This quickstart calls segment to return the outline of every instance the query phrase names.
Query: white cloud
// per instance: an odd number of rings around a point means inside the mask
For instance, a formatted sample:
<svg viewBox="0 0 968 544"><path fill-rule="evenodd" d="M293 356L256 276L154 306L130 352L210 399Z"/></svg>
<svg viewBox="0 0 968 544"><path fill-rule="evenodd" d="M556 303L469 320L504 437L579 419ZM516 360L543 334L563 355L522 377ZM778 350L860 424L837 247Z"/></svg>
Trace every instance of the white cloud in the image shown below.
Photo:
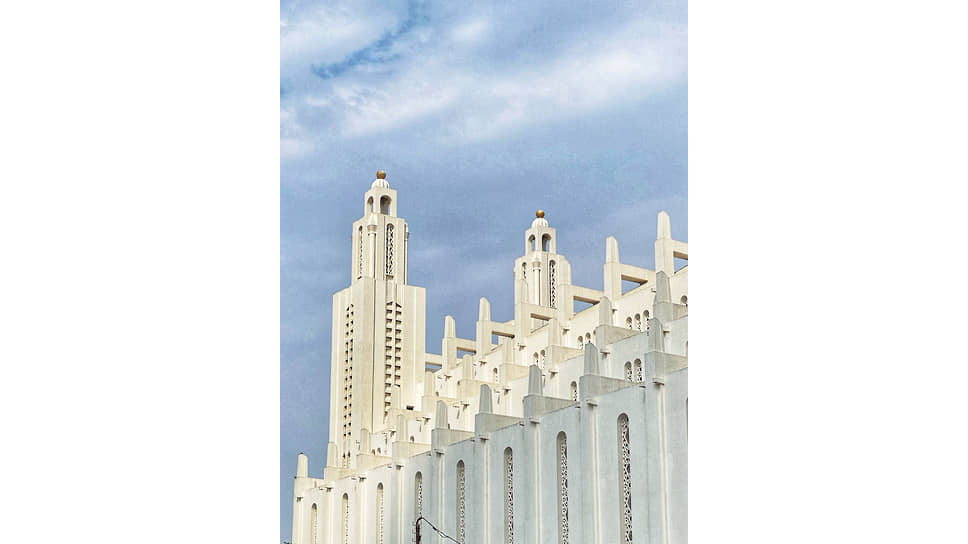
<svg viewBox="0 0 968 544"><path fill-rule="evenodd" d="M280 22L280 56L281 78L299 81L314 77L310 69L312 65L336 62L378 38L398 23L398 16L392 12L375 5L356 3L345 6L327 5L283 17Z"/></svg>
<svg viewBox="0 0 968 544"><path fill-rule="evenodd" d="M314 148L311 137L298 122L298 119L291 109L282 109L280 112L280 156L282 160L299 159L309 154Z"/></svg>
<svg viewBox="0 0 968 544"><path fill-rule="evenodd" d="M298 159L307 156L314 148L311 142L295 138L291 138L282 137L280 140L280 157L283 159Z"/></svg>
<svg viewBox="0 0 968 544"><path fill-rule="evenodd" d="M490 65L497 60L475 55L480 41L489 33L490 23L483 19L466 20L435 41L428 38L432 30L422 29L393 47L398 59L389 65L364 66L307 95L293 112L293 116L325 116L326 132L349 137L372 136L433 119L436 128L434 134L443 142L457 144L464 142L495 138L523 127L589 114L605 108L646 99L649 93L683 80L686 72L686 33L684 24L659 24L637 21L620 28L603 29L599 35L584 35L540 64L510 65L497 71ZM300 139L301 145L291 145L295 157L310 144Z"/></svg>
<svg viewBox="0 0 968 544"><path fill-rule="evenodd" d="M475 42L483 38L490 28L490 22L485 19L473 19L457 25L451 32L451 39L457 42L461 42L470 43Z"/></svg>
<svg viewBox="0 0 968 544"><path fill-rule="evenodd" d="M393 87L387 90L380 90L364 100L357 96L347 97L344 104L350 106L342 128L343 134L355 137L385 131L411 121L437 113L455 104L456 100L461 94L460 85L446 86L439 86L413 80L403 87Z"/></svg>
<svg viewBox="0 0 968 544"><path fill-rule="evenodd" d="M477 114L468 119L465 125L454 131L473 139L496 137L523 124L530 124L582 115L619 103L643 99L648 92L678 80L685 75L684 59L663 57L658 52L669 48L671 40L658 40L651 42L628 42L617 38L595 53L576 51L562 56L540 71L493 79L485 84L491 95L468 107Z"/></svg>

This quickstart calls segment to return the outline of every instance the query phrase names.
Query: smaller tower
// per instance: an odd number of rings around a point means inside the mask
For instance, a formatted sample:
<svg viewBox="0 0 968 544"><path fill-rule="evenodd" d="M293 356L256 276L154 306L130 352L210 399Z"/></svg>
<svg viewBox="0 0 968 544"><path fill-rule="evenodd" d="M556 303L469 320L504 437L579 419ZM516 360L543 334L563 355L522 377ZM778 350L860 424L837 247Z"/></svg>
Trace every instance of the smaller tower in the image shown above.
<svg viewBox="0 0 968 544"><path fill-rule="evenodd" d="M557 309L562 306L563 294L560 286L570 282L570 267L564 257L556 253L557 230L550 227L543 210L538 209L530 227L525 232L525 254L515 261L515 279L524 280L526 288L525 301L530 304ZM521 300L520 293L515 292L515 300ZM516 291L519 285L516 280Z"/></svg>
<svg viewBox="0 0 968 544"><path fill-rule="evenodd" d="M539 209L535 214L535 218L525 233L525 254L515 260L514 270L515 286L515 317L518 333L523 338L536 328L548 322L562 322L571 318L573 307L571 303L571 284L570 264L564 256L557 253L557 237L556 230L550 226L544 211Z"/></svg>
<svg viewBox="0 0 968 544"><path fill-rule="evenodd" d="M353 283L363 278L384 279L400 285L406 284L407 267L406 250L409 234L406 222L397 216L397 192L391 188L386 179L386 171L379 170L370 188L364 195L364 212L362 217L353 224L353 244L354 250L351 276Z"/></svg>

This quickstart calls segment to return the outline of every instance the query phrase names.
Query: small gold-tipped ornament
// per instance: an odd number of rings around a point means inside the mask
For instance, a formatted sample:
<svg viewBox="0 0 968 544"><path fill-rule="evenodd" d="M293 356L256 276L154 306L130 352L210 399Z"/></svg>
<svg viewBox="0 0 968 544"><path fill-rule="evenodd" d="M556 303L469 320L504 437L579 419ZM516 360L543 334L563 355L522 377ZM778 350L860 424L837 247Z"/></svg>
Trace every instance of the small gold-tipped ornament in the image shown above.
<svg viewBox="0 0 968 544"><path fill-rule="evenodd" d="M543 218L545 214L545 212L544 211L539 209L539 210L536 211L536 217L539 218Z"/></svg>
<svg viewBox="0 0 968 544"><path fill-rule="evenodd" d="M376 174L377 179L385 179L386 177L386 172L383 170L379 170Z"/></svg>

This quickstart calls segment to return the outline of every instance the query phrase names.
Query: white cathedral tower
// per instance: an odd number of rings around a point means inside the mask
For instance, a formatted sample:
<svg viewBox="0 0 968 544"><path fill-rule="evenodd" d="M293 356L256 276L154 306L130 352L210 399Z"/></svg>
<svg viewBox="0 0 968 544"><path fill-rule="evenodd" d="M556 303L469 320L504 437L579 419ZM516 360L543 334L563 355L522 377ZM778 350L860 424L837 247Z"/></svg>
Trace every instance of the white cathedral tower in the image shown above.
<svg viewBox="0 0 968 544"><path fill-rule="evenodd" d="M423 288L407 285L407 242L409 235L406 222L397 215L397 196L386 180L385 172L381 171L364 196L363 216L353 224L351 286L333 295L329 465L343 469L357 469L357 455L368 453L371 433L384 431L393 426L390 421L394 399L416 397L416 385L423 376L417 363L423 356L425 344L425 292Z"/></svg>
<svg viewBox="0 0 968 544"><path fill-rule="evenodd" d="M481 297L474 339L457 338L454 318L446 316L440 355L425 350L425 290L407 284L409 234L406 222L397 215L397 196L381 170L364 196L363 216L353 223L351 285L333 295L329 445L322 477L309 477L309 458L300 453L294 485L293 544L393 544L446 542L444 534L461 543L686 543L686 446L688 346L688 266L675 270L675 259L688 260L688 244L672 239L669 216L663 211L658 216L654 270L620 262L617 239L606 238L602 290L573 284L569 260L557 252L557 233L540 209L524 234L525 250L512 266L514 315L509 321L492 320L489 301ZM576 301L590 306L575 312Z"/></svg>

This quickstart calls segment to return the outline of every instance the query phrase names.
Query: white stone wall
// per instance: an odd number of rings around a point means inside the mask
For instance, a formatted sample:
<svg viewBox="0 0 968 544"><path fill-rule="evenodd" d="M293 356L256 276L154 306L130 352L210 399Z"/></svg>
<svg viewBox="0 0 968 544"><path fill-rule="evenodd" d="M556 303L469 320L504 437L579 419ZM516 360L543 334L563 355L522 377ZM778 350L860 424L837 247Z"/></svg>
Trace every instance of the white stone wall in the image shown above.
<svg viewBox="0 0 968 544"><path fill-rule="evenodd" d="M294 517L309 520L312 503L320 505L320 543L341 542L339 504L344 492L350 497L350 542L376 542L378 512L375 500L377 484L384 484L384 542L412 542L416 509L414 477L420 471L423 483L423 515L447 534L457 537L457 463L463 461L465 468L465 498L464 525L465 543L504 542L504 449L512 447L514 471L514 542L558 542L558 483L557 434L564 431L568 446L569 542L619 542L621 510L618 417L624 413L629 417L633 496L632 505L633 535L636 542L686 542L686 413L687 367L659 376L664 385L655 384L656 364L647 363L642 382L609 384L619 389L599 395L583 395L579 401L531 419L522 419L498 429L335 481L313 480L314 487L304 492L299 503L306 513ZM617 361L636 358L647 359L643 333L613 344L602 366L615 367ZM426 526L422 527L423 543L443 542ZM569 360L565 366L578 365L582 358ZM306 539L295 542L308 542L309 526L304 529ZM331 515L331 503L338 507Z"/></svg>

